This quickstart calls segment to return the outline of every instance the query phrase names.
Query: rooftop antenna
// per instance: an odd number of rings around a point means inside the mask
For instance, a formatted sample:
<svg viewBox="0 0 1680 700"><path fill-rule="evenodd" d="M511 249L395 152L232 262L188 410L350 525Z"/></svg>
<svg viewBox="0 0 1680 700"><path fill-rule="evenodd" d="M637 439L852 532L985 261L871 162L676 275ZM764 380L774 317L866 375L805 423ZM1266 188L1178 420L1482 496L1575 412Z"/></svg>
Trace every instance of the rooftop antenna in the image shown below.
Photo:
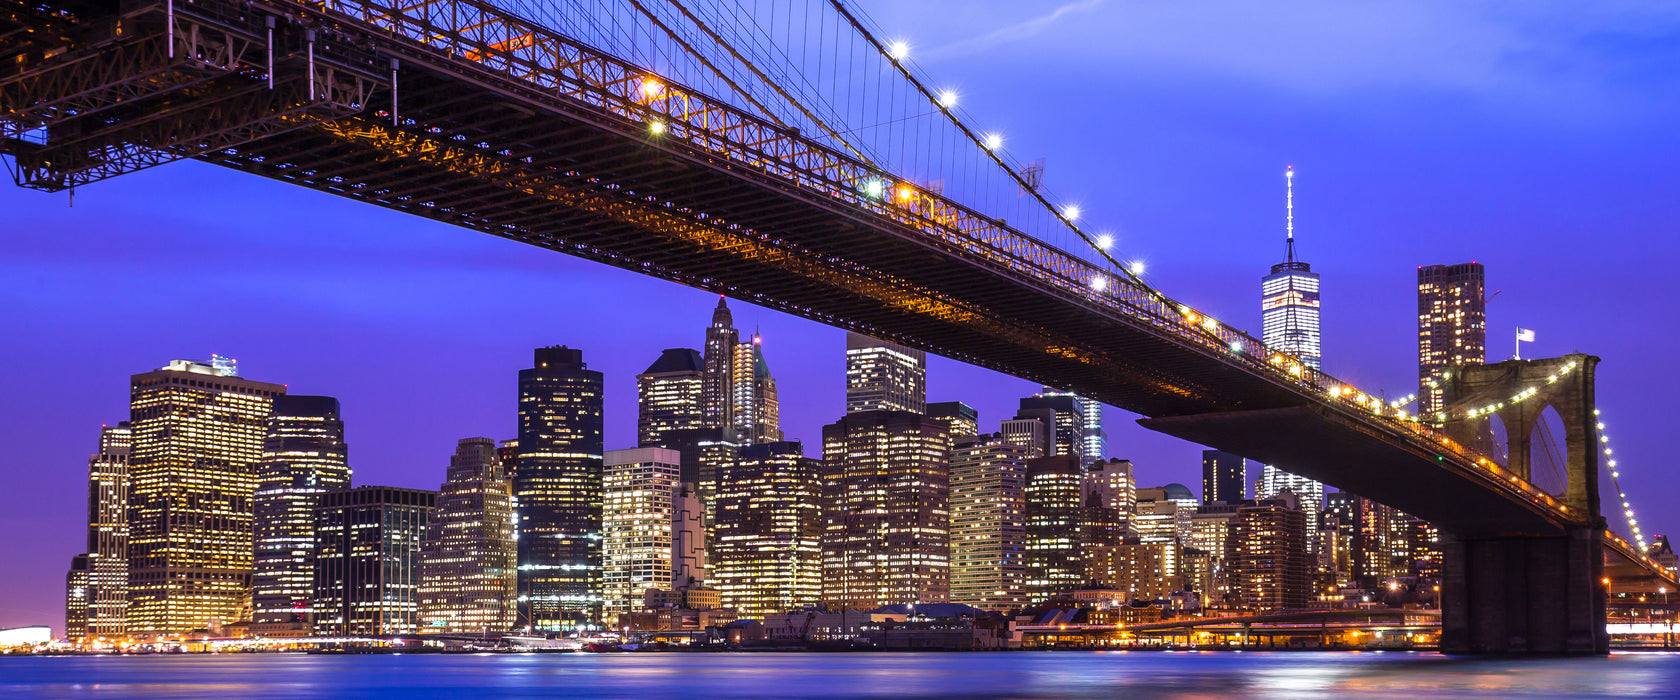
<svg viewBox="0 0 1680 700"><path fill-rule="evenodd" d="M1295 254L1293 232L1293 174L1292 165L1286 167L1286 188L1287 192L1286 207L1286 221L1287 241L1286 258L1287 262L1295 262Z"/></svg>

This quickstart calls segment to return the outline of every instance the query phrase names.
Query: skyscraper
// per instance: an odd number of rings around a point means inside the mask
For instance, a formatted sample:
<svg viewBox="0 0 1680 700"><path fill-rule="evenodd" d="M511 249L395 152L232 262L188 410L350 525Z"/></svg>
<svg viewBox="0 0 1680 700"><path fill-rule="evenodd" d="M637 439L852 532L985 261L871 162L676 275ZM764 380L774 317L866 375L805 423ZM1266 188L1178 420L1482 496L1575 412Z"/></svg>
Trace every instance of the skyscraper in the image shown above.
<svg viewBox="0 0 1680 700"><path fill-rule="evenodd" d="M515 538L512 489L493 438L478 437L459 439L438 496L421 550L418 590L420 630L424 632L459 633L505 632L514 628L517 622L517 547Z"/></svg>
<svg viewBox="0 0 1680 700"><path fill-rule="evenodd" d="M637 377L638 399L638 446L643 447L667 447L667 438L672 432L702 428L703 406L704 365L701 353L690 348L665 349L659 358Z"/></svg>
<svg viewBox="0 0 1680 700"><path fill-rule="evenodd" d="M673 492L680 484L680 453L661 447L606 451L604 460L603 559L603 592L606 623L616 625L621 615L640 610L647 589L671 590L673 543Z"/></svg>
<svg viewBox="0 0 1680 700"><path fill-rule="evenodd" d="M950 461L951 601L990 611L1008 611L1025 606L1026 482L1027 449L995 434L955 439Z"/></svg>
<svg viewBox="0 0 1680 700"><path fill-rule="evenodd" d="M1479 262L1418 267L1419 373L1419 416L1433 417L1442 410L1440 389L1431 386L1449 367L1486 363L1486 336L1484 267Z"/></svg>
<svg viewBox="0 0 1680 700"><path fill-rule="evenodd" d="M82 643L87 641L91 579L89 554L83 553L74 556L66 575L66 615L65 622L66 638L73 643Z"/></svg>
<svg viewBox="0 0 1680 700"><path fill-rule="evenodd" d="M848 331L846 356L847 376L847 413L878 410L889 410L922 413L926 412L926 353L920 350Z"/></svg>
<svg viewBox="0 0 1680 700"><path fill-rule="evenodd" d="M1054 596L1077 588L1085 578L1080 543L1080 530L1082 522L1083 488L1082 470L1077 455L1063 454L1031 459L1026 464L1025 476L1026 590L1033 603L1042 602Z"/></svg>
<svg viewBox="0 0 1680 700"><path fill-rule="evenodd" d="M535 631L587 630L599 627L602 596L602 535L603 375L586 367L581 350L560 346L536 349L534 367L519 372L519 421L517 473L514 483L519 536L518 540L520 625Z"/></svg>
<svg viewBox="0 0 1680 700"><path fill-rule="evenodd" d="M1319 370L1321 354L1319 274L1311 272L1310 264L1296 259L1293 231L1293 168L1285 171L1288 191L1286 253L1285 260L1272 266L1271 273L1262 278L1262 340L1270 348L1293 355L1310 368Z"/></svg>
<svg viewBox="0 0 1680 700"><path fill-rule="evenodd" d="M1246 460L1240 456L1215 450L1204 450L1202 454L1203 491L1202 498L1203 504L1222 502L1234 503L1244 499L1246 486Z"/></svg>
<svg viewBox="0 0 1680 700"><path fill-rule="evenodd" d="M273 411L268 420L261 461L257 466L258 487L253 497L256 532L255 569L253 575L253 631L268 636L306 635L313 606L316 508L323 493L349 488L352 481L338 400L324 396L282 395L274 398Z"/></svg>
<svg viewBox="0 0 1680 700"><path fill-rule="evenodd" d="M1070 396L1074 398L1081 422L1080 429L1081 453L1084 464L1090 465L1107 458L1107 435L1103 421L1103 408L1102 403L1093 398L1077 395L1067 391L1044 386L1039 396Z"/></svg>
<svg viewBox="0 0 1680 700"><path fill-rule="evenodd" d="M716 498L714 533L709 554L714 582L724 607L735 608L743 618L783 613L820 602L823 589L821 460L804 456L802 443L782 441L741 447L739 458L723 468Z"/></svg>
<svg viewBox="0 0 1680 700"><path fill-rule="evenodd" d="M1041 394L1020 399L1016 419L1036 418L1045 425L1043 454L1047 456L1072 455L1085 464L1086 431L1085 401L1075 395L1067 393Z"/></svg>
<svg viewBox="0 0 1680 700"><path fill-rule="evenodd" d="M864 411L852 413L823 428L823 462L822 471L825 529L823 541L823 601L833 608L868 610L885 605L947 602L949 594L949 534L948 427L944 421L906 411Z"/></svg>
<svg viewBox="0 0 1680 700"><path fill-rule="evenodd" d="M285 386L239 378L235 362L215 355L209 364L177 359L160 369L131 377L132 452L130 457L129 556L127 631L131 636L154 637L176 635L242 619L249 612L254 549L252 499L257 484L256 473L274 397L285 394Z"/></svg>
<svg viewBox="0 0 1680 700"><path fill-rule="evenodd" d="M1317 529L1325 501L1325 490L1323 484L1314 480L1287 472L1270 465L1262 465L1262 477L1258 480L1255 495L1256 500L1272 498L1286 492L1295 494L1299 500L1298 506L1305 516L1305 535L1309 552L1317 552Z"/></svg>
<svg viewBox="0 0 1680 700"><path fill-rule="evenodd" d="M779 418L779 399L776 384L764 356L761 336L755 334L749 342L735 346L732 368L734 378L733 391L734 427L748 444L782 440Z"/></svg>
<svg viewBox="0 0 1680 700"><path fill-rule="evenodd" d="M732 316L724 298L721 294L706 333L703 362L701 402L702 412L702 424L706 427L732 427L734 423L735 348L739 343L739 333L733 326Z"/></svg>
<svg viewBox="0 0 1680 700"><path fill-rule="evenodd" d="M89 459L87 552L84 557L86 575L84 596L79 601L83 606L82 629L88 637L113 639L123 636L127 603L127 572L129 465L131 449L131 432L128 421L115 426L102 426L97 452Z"/></svg>
<svg viewBox="0 0 1680 700"><path fill-rule="evenodd" d="M958 401L952 401L927 404L927 415L946 421L950 428L950 435L953 440L964 438L978 437L978 414L977 409L965 403Z"/></svg>
<svg viewBox="0 0 1680 700"><path fill-rule="evenodd" d="M1046 456L1047 435L1051 432L1045 421L1036 417L1000 421L1000 433L1006 440L1023 448L1028 459Z"/></svg>
<svg viewBox="0 0 1680 700"><path fill-rule="evenodd" d="M377 486L367 486L323 493L316 509L315 589L311 630L320 636L379 636L419 633L418 569L421 548L437 496L433 491Z"/></svg>

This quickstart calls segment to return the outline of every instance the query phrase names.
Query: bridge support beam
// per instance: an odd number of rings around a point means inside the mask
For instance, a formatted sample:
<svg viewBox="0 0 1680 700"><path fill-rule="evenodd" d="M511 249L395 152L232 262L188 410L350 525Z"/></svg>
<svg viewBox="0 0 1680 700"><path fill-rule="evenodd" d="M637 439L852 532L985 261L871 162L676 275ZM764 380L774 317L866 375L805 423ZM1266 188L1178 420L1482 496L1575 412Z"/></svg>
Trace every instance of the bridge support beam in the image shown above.
<svg viewBox="0 0 1680 700"><path fill-rule="evenodd" d="M1443 535L1440 545L1443 556L1441 651L1451 654L1607 654L1606 605L1601 527L1572 527L1564 537L1505 537L1461 538Z"/></svg>

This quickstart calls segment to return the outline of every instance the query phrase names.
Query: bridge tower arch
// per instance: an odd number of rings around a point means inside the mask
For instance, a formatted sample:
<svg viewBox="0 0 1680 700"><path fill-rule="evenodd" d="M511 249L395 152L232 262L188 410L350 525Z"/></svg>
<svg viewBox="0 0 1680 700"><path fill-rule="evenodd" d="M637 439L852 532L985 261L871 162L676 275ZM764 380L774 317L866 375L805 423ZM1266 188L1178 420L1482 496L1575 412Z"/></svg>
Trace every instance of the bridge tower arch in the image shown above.
<svg viewBox="0 0 1680 700"><path fill-rule="evenodd" d="M1446 377L1443 393L1446 416L1441 422L1448 435L1462 444L1474 444L1487 429L1488 416L1498 416L1505 426L1509 472L1532 483L1533 468L1531 451L1534 429L1547 407L1554 408L1564 426L1565 489L1555 496L1568 510L1568 523L1561 532L1513 532L1469 537L1443 533L1442 650L1448 653L1523 653L1602 654L1608 651L1605 610L1603 541L1605 522L1599 509L1598 475L1599 471L1594 386L1597 356L1574 354L1560 357L1457 367Z"/></svg>

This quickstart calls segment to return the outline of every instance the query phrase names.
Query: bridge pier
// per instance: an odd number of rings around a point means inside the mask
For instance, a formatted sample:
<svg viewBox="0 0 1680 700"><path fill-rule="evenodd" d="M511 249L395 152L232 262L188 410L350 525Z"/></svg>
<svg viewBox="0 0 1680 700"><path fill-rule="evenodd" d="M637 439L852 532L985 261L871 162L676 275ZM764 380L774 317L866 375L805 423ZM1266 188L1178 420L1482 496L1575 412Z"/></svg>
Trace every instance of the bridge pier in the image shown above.
<svg viewBox="0 0 1680 700"><path fill-rule="evenodd" d="M1608 654L1602 540L1601 527L1573 527L1562 537L1517 536L1486 538L1461 538L1443 535L1440 543L1443 559L1441 650L1450 654Z"/></svg>

